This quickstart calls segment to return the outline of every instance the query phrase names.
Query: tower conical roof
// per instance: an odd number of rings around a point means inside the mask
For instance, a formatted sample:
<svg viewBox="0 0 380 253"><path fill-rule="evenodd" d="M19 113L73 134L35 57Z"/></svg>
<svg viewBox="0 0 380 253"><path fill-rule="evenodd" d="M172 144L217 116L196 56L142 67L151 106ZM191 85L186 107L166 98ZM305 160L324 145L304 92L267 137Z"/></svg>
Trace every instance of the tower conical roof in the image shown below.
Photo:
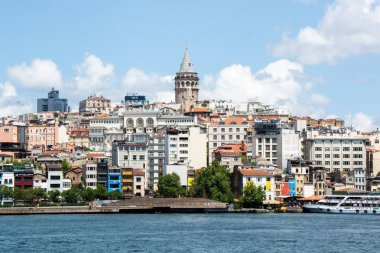
<svg viewBox="0 0 380 253"><path fill-rule="evenodd" d="M186 72L195 73L195 71L191 62L190 56L188 52L188 48L186 46L185 52L181 65L179 72L180 73Z"/></svg>

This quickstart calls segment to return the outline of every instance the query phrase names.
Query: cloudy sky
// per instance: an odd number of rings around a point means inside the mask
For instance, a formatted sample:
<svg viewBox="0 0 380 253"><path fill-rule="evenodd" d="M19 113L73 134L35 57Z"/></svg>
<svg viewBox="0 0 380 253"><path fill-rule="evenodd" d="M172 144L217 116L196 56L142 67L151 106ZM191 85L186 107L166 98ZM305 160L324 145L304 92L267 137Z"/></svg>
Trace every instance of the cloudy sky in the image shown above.
<svg viewBox="0 0 380 253"><path fill-rule="evenodd" d="M78 108L78 102L94 92L111 98L115 103L121 101L127 92L144 94L152 101L174 101L173 77L178 70L183 56L185 42L188 41L191 58L200 78L200 98L230 99L237 103L255 100L268 104L275 104L285 107L298 116L310 115L316 117L339 117L361 130L373 130L379 126L378 108L380 52L380 2L373 0L308 0L224 1L220 0L198 1L149 1L95 0L27 1L0 1L0 116L13 115L36 111L36 98L45 97L52 86L60 90L61 97L68 98L73 109Z"/></svg>

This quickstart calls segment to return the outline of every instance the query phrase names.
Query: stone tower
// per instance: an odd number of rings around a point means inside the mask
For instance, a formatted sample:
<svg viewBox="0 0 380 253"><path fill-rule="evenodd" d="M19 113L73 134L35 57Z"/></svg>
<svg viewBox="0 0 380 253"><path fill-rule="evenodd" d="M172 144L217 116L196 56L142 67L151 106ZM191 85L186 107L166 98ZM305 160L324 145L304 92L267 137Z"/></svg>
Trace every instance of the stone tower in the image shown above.
<svg viewBox="0 0 380 253"><path fill-rule="evenodd" d="M181 104L181 111L186 112L190 111L195 105L198 100L199 84L199 79L193 67L188 51L186 46L185 52L180 69L178 73L176 73L175 82L175 101L177 104Z"/></svg>

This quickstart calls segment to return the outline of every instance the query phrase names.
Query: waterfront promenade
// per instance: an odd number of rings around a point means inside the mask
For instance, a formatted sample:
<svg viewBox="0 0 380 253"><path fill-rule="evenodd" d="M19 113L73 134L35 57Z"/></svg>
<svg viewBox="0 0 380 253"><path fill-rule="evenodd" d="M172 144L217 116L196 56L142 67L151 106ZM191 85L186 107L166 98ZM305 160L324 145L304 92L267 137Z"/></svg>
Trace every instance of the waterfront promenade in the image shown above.
<svg viewBox="0 0 380 253"><path fill-rule="evenodd" d="M206 199L196 198L132 198L132 199L110 202L96 202L98 201L91 202L89 206L63 206L41 207L18 207L0 208L0 215L45 214L79 214L114 213L194 213L217 212L227 212L227 208L226 203Z"/></svg>

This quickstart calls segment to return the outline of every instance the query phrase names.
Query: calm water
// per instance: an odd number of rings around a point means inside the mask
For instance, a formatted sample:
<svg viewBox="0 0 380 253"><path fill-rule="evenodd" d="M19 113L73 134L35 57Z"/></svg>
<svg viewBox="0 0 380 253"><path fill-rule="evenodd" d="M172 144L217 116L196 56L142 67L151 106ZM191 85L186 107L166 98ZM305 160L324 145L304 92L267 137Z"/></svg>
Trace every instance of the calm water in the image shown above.
<svg viewBox="0 0 380 253"><path fill-rule="evenodd" d="M0 252L269 252L380 252L380 216L370 215L285 214L137 214L116 214L114 215L45 215L23 216L0 216Z"/></svg>

